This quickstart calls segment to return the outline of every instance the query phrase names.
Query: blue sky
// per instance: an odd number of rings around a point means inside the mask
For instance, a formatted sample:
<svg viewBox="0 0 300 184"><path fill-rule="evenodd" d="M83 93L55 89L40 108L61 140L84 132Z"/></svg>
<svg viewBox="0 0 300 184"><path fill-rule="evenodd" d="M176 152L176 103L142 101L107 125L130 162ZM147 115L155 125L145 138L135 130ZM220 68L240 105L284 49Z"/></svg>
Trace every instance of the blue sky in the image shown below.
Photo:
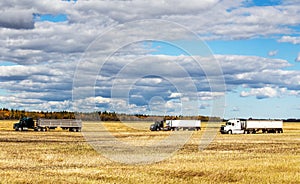
<svg viewBox="0 0 300 184"><path fill-rule="evenodd" d="M212 115L215 108L214 102L225 98L224 104L218 104L224 111L224 118L242 117L247 118L300 118L300 107L299 103L300 91L300 28L299 3L291 0L284 1L274 0L264 1L248 0L196 1L192 6L180 1L173 3L126 1L60 1L46 4L39 1L29 1L25 4L21 2L13 6L10 1L6 0L0 3L3 10L0 17L0 107L42 111L68 110L91 111L99 110L116 111L122 113L134 113L168 115ZM220 68L223 75L218 74L219 83L223 78L224 92L218 84L215 92L208 82L215 77L204 74L215 75ZM197 60L203 62L201 66L197 65ZM214 59L208 57L212 53Z"/></svg>
<svg viewBox="0 0 300 184"><path fill-rule="evenodd" d="M67 15L65 14L56 14L58 15L50 14L35 14L34 17L35 21L42 21L57 22L62 22L67 21Z"/></svg>

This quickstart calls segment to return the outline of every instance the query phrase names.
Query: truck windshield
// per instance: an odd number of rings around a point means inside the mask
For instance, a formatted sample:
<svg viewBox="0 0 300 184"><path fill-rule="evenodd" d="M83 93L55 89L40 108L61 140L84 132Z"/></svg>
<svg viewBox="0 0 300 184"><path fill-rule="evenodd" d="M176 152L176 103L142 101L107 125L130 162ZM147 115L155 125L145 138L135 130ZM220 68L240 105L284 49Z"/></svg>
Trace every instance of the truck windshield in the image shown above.
<svg viewBox="0 0 300 184"><path fill-rule="evenodd" d="M231 125L231 122L227 122L226 125Z"/></svg>

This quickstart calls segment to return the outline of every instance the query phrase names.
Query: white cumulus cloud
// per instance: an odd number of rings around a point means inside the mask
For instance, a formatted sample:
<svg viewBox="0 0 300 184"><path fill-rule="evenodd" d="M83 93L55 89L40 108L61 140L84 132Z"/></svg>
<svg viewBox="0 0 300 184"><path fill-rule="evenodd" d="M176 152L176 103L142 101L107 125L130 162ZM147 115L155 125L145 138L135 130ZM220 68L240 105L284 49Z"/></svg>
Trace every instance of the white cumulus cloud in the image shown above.
<svg viewBox="0 0 300 184"><path fill-rule="evenodd" d="M299 52L297 57L295 59L296 62L300 62L300 52Z"/></svg>
<svg viewBox="0 0 300 184"><path fill-rule="evenodd" d="M295 44L300 44L300 37L287 36L283 36L277 41L280 42L285 42Z"/></svg>
<svg viewBox="0 0 300 184"><path fill-rule="evenodd" d="M240 94L241 97L255 96L258 99L270 98L275 97L279 97L282 93L286 91L286 89L284 88L274 88L267 86L266 87L260 88L256 88L252 89L249 91L242 91Z"/></svg>
<svg viewBox="0 0 300 184"><path fill-rule="evenodd" d="M269 56L273 56L277 55L278 51L279 50L271 50L273 51L269 51L268 54Z"/></svg>

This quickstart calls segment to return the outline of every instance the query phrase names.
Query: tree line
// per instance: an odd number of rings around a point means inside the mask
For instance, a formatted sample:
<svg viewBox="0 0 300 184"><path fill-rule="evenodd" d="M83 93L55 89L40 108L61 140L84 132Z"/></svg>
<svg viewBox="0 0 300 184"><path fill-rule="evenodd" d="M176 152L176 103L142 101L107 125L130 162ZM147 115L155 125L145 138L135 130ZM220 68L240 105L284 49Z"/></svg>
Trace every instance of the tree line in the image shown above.
<svg viewBox="0 0 300 184"><path fill-rule="evenodd" d="M0 110L0 120L13 120L20 119L24 117L31 117L35 119L43 118L48 119L75 119L74 113L72 112L65 111L57 112L39 111L40 112L33 111L19 110L3 108L1 109Z"/></svg>
<svg viewBox="0 0 300 184"><path fill-rule="evenodd" d="M208 121L210 119L219 120L221 119L217 117L199 116L157 116L141 114L127 114L112 112L103 111L93 112L77 112L61 111L57 112L47 111L34 111L18 110L14 109L0 108L0 120L16 120L20 119L24 117L31 117L35 119L41 119L39 118L50 119L80 119L86 121L160 121L164 120L187 119L191 119L204 121Z"/></svg>

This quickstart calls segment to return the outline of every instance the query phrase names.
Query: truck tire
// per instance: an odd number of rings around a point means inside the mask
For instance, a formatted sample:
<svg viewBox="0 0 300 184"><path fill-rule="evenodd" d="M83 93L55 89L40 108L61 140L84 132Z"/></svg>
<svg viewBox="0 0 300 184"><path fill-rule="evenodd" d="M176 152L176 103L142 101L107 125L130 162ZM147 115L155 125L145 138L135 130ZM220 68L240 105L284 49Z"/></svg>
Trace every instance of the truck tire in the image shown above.
<svg viewBox="0 0 300 184"><path fill-rule="evenodd" d="M232 130L230 130L229 129L228 134L232 134Z"/></svg>
<svg viewBox="0 0 300 184"><path fill-rule="evenodd" d="M76 132L76 129L74 128L70 128L69 131L72 132Z"/></svg>

